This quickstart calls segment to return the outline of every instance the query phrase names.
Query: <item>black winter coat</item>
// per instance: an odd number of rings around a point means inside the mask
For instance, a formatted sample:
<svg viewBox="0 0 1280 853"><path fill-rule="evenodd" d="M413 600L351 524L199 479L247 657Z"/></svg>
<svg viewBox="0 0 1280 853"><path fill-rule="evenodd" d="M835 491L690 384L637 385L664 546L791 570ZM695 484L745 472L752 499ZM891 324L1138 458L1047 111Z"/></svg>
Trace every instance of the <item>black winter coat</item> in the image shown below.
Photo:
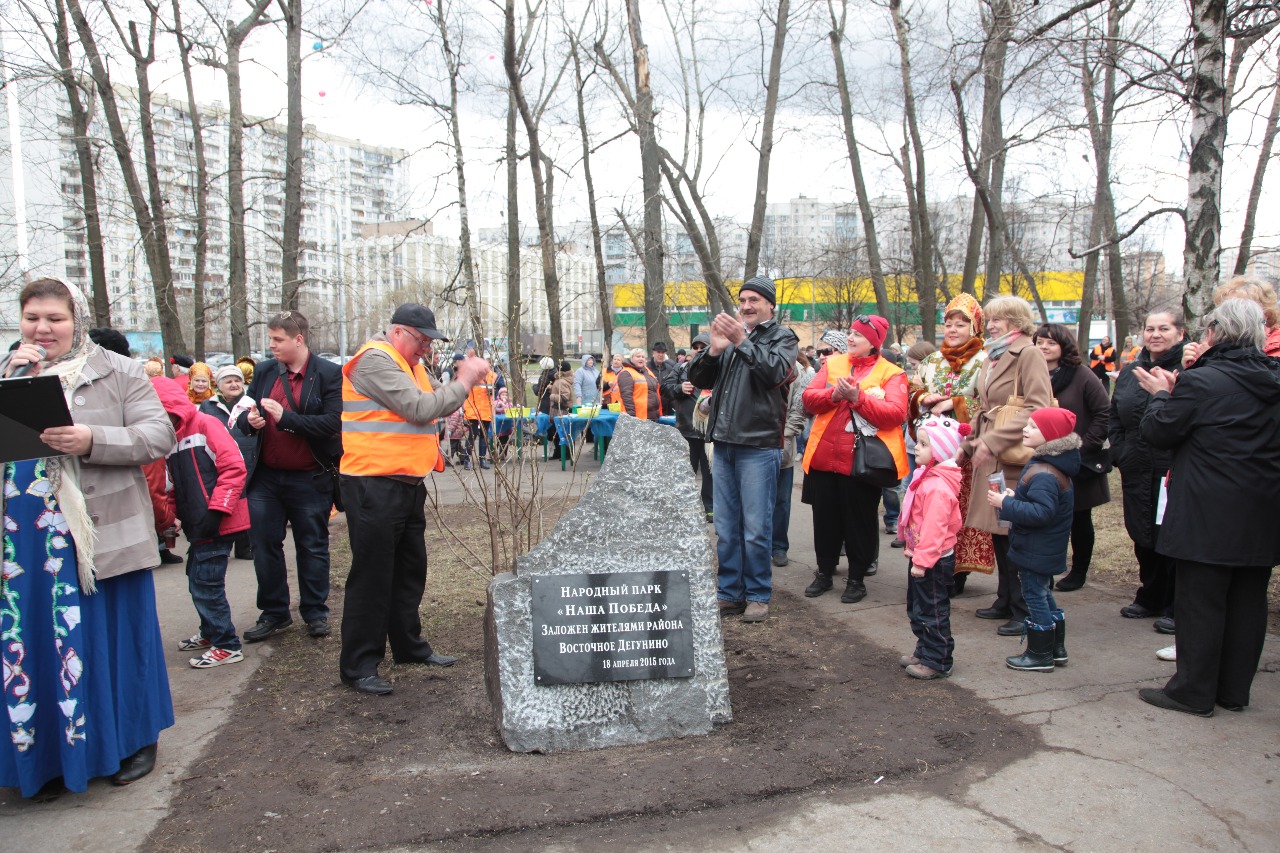
<svg viewBox="0 0 1280 853"><path fill-rule="evenodd" d="M1154 362L1144 346L1137 359L1123 369L1116 380L1111 402L1109 429L1111 460L1120 471L1122 480L1124 518L1127 532L1134 543L1148 549L1155 549L1157 531L1155 523L1159 479L1169 470L1172 454L1166 449L1152 447L1140 433L1140 425L1152 398L1138 383L1134 367L1150 370L1154 365L1177 373L1180 369L1183 345L1180 341L1159 359Z"/></svg>
<svg viewBox="0 0 1280 853"><path fill-rule="evenodd" d="M1074 368L1062 367L1058 370L1072 370L1069 380L1063 389L1058 389L1060 373L1051 376L1055 396L1060 408L1070 411L1076 416L1075 433L1082 439L1080 472L1073 478L1074 509L1078 512L1108 503L1110 495L1106 476L1090 468L1088 463L1107 459L1103 448L1108 436L1111 401L1106 390L1098 378L1083 365Z"/></svg>
<svg viewBox="0 0 1280 853"><path fill-rule="evenodd" d="M783 432L789 404L789 389L796 376L795 366L798 353L798 337L775 319L756 325L738 346L730 346L718 355L712 355L710 349L699 352L690 363L688 377L695 387L713 390L707 433L708 440L762 448L782 448Z"/></svg>
<svg viewBox="0 0 1280 853"><path fill-rule="evenodd" d="M1173 451L1166 512L1156 548L1159 553L1177 559L1223 566L1270 567L1280 564L1280 527L1275 518L1276 489L1280 481L1280 361L1268 357L1256 348L1217 344L1180 375L1172 393L1154 394L1141 424L1142 436L1153 446Z"/></svg>
<svg viewBox="0 0 1280 853"><path fill-rule="evenodd" d="M674 369L668 372L665 379L660 377L660 383L665 411L669 401L674 410L677 428L687 440L704 440L702 434L694 428L692 420L699 390L695 388L692 394L685 394L681 387L688 379L689 362L675 365Z"/></svg>
<svg viewBox="0 0 1280 853"><path fill-rule="evenodd" d="M327 467L336 467L342 456L341 425L342 401L342 372L338 365L311 353L305 370L301 392L298 399L299 411L294 413L287 404L278 426L282 432L294 433L307 441L317 461ZM270 390L286 370L276 359L270 359L256 365L253 379L245 393L259 403L270 395ZM239 415L236 425L240 432L254 439L256 451L252 459L246 456L246 464L251 466L246 483L246 492L253 479L261 449L262 433L248 425L248 414Z"/></svg>

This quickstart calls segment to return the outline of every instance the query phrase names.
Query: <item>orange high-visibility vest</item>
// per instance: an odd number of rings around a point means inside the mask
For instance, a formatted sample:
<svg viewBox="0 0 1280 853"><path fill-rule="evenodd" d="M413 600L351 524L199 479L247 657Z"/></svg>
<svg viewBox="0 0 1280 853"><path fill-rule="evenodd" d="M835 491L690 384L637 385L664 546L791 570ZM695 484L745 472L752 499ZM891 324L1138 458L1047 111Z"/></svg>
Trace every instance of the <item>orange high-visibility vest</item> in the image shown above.
<svg viewBox="0 0 1280 853"><path fill-rule="evenodd" d="M633 381L632 398L636 419L650 419L649 400L651 391L649 380L650 373L636 368L628 363L623 369L631 372ZM661 415L661 398L657 386L656 375L652 391L658 398L654 420Z"/></svg>
<svg viewBox="0 0 1280 853"><path fill-rule="evenodd" d="M491 370L485 377L483 381L472 388L464 402L464 416L466 420L493 421L493 413L492 400L497 376Z"/></svg>
<svg viewBox="0 0 1280 853"><path fill-rule="evenodd" d="M1092 347L1090 367L1091 369L1095 368L1100 364L1104 365L1104 369L1109 372L1114 372L1116 368L1115 363L1115 349L1114 345L1104 350L1101 343Z"/></svg>
<svg viewBox="0 0 1280 853"><path fill-rule="evenodd" d="M906 477L909 470L902 427L898 426L887 429L877 429L877 435L887 446L894 458L899 479ZM802 467L805 473L809 472L811 460L818 448L820 439L838 409L833 409L816 416L811 428L811 432L802 461ZM873 387L881 387L885 380L904 371L881 357L866 377L857 384L864 391ZM829 357L826 363L827 377L827 387L832 387L842 378L848 378L852 372L850 355L838 354Z"/></svg>
<svg viewBox="0 0 1280 853"><path fill-rule="evenodd" d="M429 393L433 390L425 368L420 362L410 366L403 356L387 342L371 341L363 345L343 368L342 396L343 408L341 419L344 452L340 464L340 473L355 476L398 476L426 477L431 471L440 472L444 470L444 460L439 451L439 426L435 420L425 425L414 424L373 400L356 392L349 376L364 353L371 349L378 349L389 354L423 392Z"/></svg>
<svg viewBox="0 0 1280 853"><path fill-rule="evenodd" d="M606 405L614 403L621 403L621 398L617 386L617 376L610 367L605 370L602 375L602 386L607 383L610 387L602 393L602 403Z"/></svg>

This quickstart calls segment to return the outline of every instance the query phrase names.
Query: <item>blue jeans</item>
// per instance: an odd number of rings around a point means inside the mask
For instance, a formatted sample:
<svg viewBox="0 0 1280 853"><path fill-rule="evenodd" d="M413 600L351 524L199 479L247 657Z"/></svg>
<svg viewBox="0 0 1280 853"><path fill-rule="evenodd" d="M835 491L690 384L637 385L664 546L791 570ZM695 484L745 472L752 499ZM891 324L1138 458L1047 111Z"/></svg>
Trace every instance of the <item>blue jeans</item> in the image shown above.
<svg viewBox="0 0 1280 853"><path fill-rule="evenodd" d="M789 539L788 535L792 501L795 466L779 469L772 519L772 542L771 553L776 554L786 554L789 549Z"/></svg>
<svg viewBox="0 0 1280 853"><path fill-rule="evenodd" d="M292 526L299 588L299 613L305 622L328 617L327 600L330 588L329 532L328 522L332 501L332 491L319 491L313 483L314 472L273 469L259 463L246 493L251 521L250 535L258 584L257 605L263 616L275 620L285 620L290 615L290 595L284 549L286 522Z"/></svg>
<svg viewBox="0 0 1280 853"><path fill-rule="evenodd" d="M732 602L751 601L765 603L770 602L772 590L772 523L781 455L781 448L760 448L715 441L713 463L715 527L717 537L718 577L718 598Z"/></svg>
<svg viewBox="0 0 1280 853"><path fill-rule="evenodd" d="M188 548L186 573L188 577L189 591L200 621L200 635L215 647L231 650L241 649L241 641L232 622L232 616L225 592L225 581L228 557L235 537L220 537L210 541L190 544Z"/></svg>
<svg viewBox="0 0 1280 853"><path fill-rule="evenodd" d="M1063 611L1058 609L1050 587L1053 576L1019 567L1023 595L1029 614L1029 621L1042 630L1052 628L1055 622L1063 619Z"/></svg>
<svg viewBox="0 0 1280 853"><path fill-rule="evenodd" d="M892 525L896 525L899 518L901 501L900 484L893 487L883 488L881 492L885 510L883 514L883 522L887 530Z"/></svg>
<svg viewBox="0 0 1280 853"><path fill-rule="evenodd" d="M949 672L953 664L953 653L955 645L950 626L951 594L954 583L955 555L942 558L920 578L909 576L907 596L907 608L912 630L918 641L913 654L922 664L940 672Z"/></svg>

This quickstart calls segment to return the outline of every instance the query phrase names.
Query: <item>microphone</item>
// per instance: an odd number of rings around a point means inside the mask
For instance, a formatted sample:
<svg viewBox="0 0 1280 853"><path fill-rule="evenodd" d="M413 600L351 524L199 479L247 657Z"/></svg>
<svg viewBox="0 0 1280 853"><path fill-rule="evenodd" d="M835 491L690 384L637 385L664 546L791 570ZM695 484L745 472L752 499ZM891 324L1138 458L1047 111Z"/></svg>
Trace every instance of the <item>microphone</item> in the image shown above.
<svg viewBox="0 0 1280 853"><path fill-rule="evenodd" d="M14 369L9 378L19 378L28 374L39 362L28 362ZM47 350L42 346L37 344L35 348L39 351L40 359L42 362L47 356Z"/></svg>

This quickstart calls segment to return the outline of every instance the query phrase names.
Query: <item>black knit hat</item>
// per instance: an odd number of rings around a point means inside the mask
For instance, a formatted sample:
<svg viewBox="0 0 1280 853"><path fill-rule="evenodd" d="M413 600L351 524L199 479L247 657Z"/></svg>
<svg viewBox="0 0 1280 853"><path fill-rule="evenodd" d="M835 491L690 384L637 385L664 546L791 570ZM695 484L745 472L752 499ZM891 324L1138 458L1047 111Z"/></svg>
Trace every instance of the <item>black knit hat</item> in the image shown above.
<svg viewBox="0 0 1280 853"><path fill-rule="evenodd" d="M739 295L743 290L753 291L759 294L776 307L776 285L773 280L761 275L757 275L743 283L739 290Z"/></svg>

